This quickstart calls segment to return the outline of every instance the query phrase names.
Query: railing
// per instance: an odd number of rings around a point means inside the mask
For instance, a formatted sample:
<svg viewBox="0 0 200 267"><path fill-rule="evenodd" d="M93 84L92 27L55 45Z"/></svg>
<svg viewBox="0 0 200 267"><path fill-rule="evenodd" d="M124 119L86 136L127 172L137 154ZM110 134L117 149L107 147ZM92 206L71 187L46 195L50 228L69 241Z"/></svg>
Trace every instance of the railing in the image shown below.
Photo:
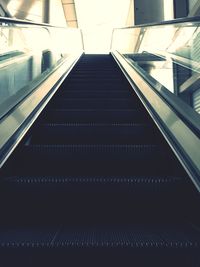
<svg viewBox="0 0 200 267"><path fill-rule="evenodd" d="M83 51L83 44L81 31L78 29L65 28L19 20L0 18L0 165L5 159L6 155L10 153L12 147L16 145L16 140L18 140L23 136L18 132L25 133L24 125L26 120L26 129L31 126L29 122L28 125L26 119L31 116L33 118L33 112L36 112L36 107L40 105L47 95L49 96L51 89L56 87L59 81L71 67L80 56ZM7 146L8 141L11 145ZM10 142L13 137L13 142ZM15 135L17 132L17 138Z"/></svg>
<svg viewBox="0 0 200 267"><path fill-rule="evenodd" d="M195 183L200 191L200 92L200 17L194 17L196 18L182 19L155 24L142 25L121 29L114 29L112 39L111 50L119 63L129 77L131 83L135 86L137 91L145 105L151 107L150 113L160 128L173 149Z"/></svg>
<svg viewBox="0 0 200 267"><path fill-rule="evenodd" d="M4 115L23 98L28 94L43 80L62 63L70 56L82 50L83 48L80 30L76 29L60 28L44 24L39 24L17 20L7 19L0 19L1 26L0 27L0 119Z"/></svg>

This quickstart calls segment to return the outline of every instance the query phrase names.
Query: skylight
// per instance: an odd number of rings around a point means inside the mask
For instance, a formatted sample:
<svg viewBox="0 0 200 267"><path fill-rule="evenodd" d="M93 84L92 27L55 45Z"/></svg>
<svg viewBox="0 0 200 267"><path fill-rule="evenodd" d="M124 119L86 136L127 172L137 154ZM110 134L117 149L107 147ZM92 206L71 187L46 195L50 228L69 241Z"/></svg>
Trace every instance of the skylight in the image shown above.
<svg viewBox="0 0 200 267"><path fill-rule="evenodd" d="M126 25L127 18L131 0L75 0L75 2L79 28L81 28L83 32L83 36L85 48L86 53L108 53L110 49L112 30L117 27L125 27Z"/></svg>

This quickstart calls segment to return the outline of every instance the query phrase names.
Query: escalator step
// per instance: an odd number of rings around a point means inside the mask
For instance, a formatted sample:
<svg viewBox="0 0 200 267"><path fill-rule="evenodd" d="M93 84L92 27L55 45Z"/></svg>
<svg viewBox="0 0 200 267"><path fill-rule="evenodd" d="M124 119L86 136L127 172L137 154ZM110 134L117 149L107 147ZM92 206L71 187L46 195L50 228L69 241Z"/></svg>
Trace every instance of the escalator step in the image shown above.
<svg viewBox="0 0 200 267"><path fill-rule="evenodd" d="M111 205L113 210L112 217L114 213L115 208L119 217L120 215L120 206L124 209L129 207L129 211L134 209L135 214L136 212L136 202L140 202L139 212L149 213L141 209L154 203L154 210L159 207L163 210L165 201L168 206L170 202L174 205L180 203L175 199L178 191L182 197L181 191L183 188L188 186L187 180L182 177L164 176L166 177L152 176L153 177L147 176L124 177L118 176L98 176L94 177L88 176L83 177L79 176L41 176L20 176L8 177L2 178L1 185L4 189L4 192L1 192L1 199L11 194L15 198L15 202L7 200L7 208L11 202L11 206L16 205L19 207L30 205L30 202L36 203L36 201L44 204L44 199L48 199L47 203L52 209L56 202L57 209L62 206L67 207L67 202L63 200L71 199L73 203L72 207L83 205L83 203L89 200L88 209L99 203L106 203L103 212L105 212ZM36 193L37 195L37 200L33 198ZM170 198L166 201L168 194L170 194ZM120 220L124 220L123 215ZM81 200L78 197L82 195ZM25 198L27 202L23 202ZM163 211L166 215L167 211ZM50 205L52 201L54 204ZM129 218L131 219L130 213Z"/></svg>
<svg viewBox="0 0 200 267"><path fill-rule="evenodd" d="M66 98L77 98L75 99L84 98L92 98L105 99L114 98L112 97L119 98L125 98L129 96L131 96L131 92L123 90L112 90L114 91L108 90L103 90L97 91L93 90L87 91L89 90L74 90L59 90L55 96L55 98L63 97Z"/></svg>
<svg viewBox="0 0 200 267"><path fill-rule="evenodd" d="M93 98L87 99L85 98L84 100L80 99L72 98L65 98L53 99L49 105L49 107L57 108L58 109L64 109L62 108L69 109L73 109L71 108L78 109L100 109L98 108L107 109L124 109L140 107L142 106L141 101L140 103L137 99L135 100L130 98L120 99L114 99L116 98L110 99L102 99Z"/></svg>
<svg viewBox="0 0 200 267"><path fill-rule="evenodd" d="M156 143L161 142L161 138L157 130L152 125L144 124L104 124L90 123L86 124L72 123L73 124L67 123L69 124L39 124L33 132L31 139L31 144L95 144L129 144Z"/></svg>
<svg viewBox="0 0 200 267"><path fill-rule="evenodd" d="M183 253L188 250L189 253L192 248L199 248L199 232L194 230L193 228L186 225L174 225L172 229L169 225L161 225L149 226L144 224L142 225L126 226L125 231L122 227L106 228L99 229L97 228L91 229L84 228L80 229L80 228L64 226L60 229L55 229L49 230L45 229L29 228L25 230L19 229L15 230L11 229L6 229L6 233L2 226L0 229L0 249L5 248L13 248L28 247L32 248L37 247L43 248L47 247L52 248L58 247L75 248L131 248L132 250L140 248L145 250L155 248L158 254L159 248L176 249L181 249Z"/></svg>
<svg viewBox="0 0 200 267"><path fill-rule="evenodd" d="M78 71L80 72L75 72L70 74L69 79L71 80L75 79L76 80L85 80L85 79L89 80L104 79L113 79L115 82L119 80L124 80L124 79L123 75L117 72L109 72L99 73L94 71L89 73L87 72L82 72Z"/></svg>
<svg viewBox="0 0 200 267"><path fill-rule="evenodd" d="M95 159L121 160L147 159L158 158L164 156L161 150L158 146L154 145L82 145L72 144L70 145L28 145L24 146L23 151L24 155L35 157L37 160L41 159L46 160L50 159L59 160L63 160L67 161L69 159L74 159L78 160L80 159L84 160Z"/></svg>
<svg viewBox="0 0 200 267"><path fill-rule="evenodd" d="M128 226L124 226L125 230L117 227L109 229L109 227L102 229L88 228L79 229L72 227L64 227L54 232L51 230L50 235L51 238L45 239L41 236L39 229L29 228L26 231L15 227L15 231L8 228L4 229L0 229L0 235L6 230L8 237L3 236L0 240L0 253L2 266L13 266L17 264L19 266L64 266L68 265L76 267L81 266L113 266L113 264L116 266L133 266L133 264L139 266L152 266L156 267L181 266L185 267L194 266L199 262L199 243L195 235L199 236L198 232L184 227L174 227L172 232L170 226L160 227L159 224L157 229L146 229L145 226L136 226L132 227ZM32 237L35 232L35 238Z"/></svg>
<svg viewBox="0 0 200 267"><path fill-rule="evenodd" d="M192 267L200 266L200 238L197 197L187 175L156 127L127 80L110 55L83 55L26 136L5 164L1 171L0 188L0 208L1 212L0 229L0 265L5 266L98 266L142 266L167 267L171 266Z"/></svg>
<svg viewBox="0 0 200 267"><path fill-rule="evenodd" d="M85 73L79 72L71 73L69 76L69 77L68 81L73 80L87 80L91 81L99 79L107 80L105 79L111 80L111 79L115 81L121 81L125 82L123 75L121 75L117 72L111 72L99 73L94 70L89 72L83 72Z"/></svg>
<svg viewBox="0 0 200 267"><path fill-rule="evenodd" d="M151 248L153 247L158 248L164 247L169 248L184 248L193 247L195 248L199 246L198 238L200 233L192 229L187 229L187 227L174 226L173 229L168 229L165 225L165 227L159 226L149 227L148 226L144 228L140 225L137 225L133 227L127 227L126 230L118 229L98 230L94 229L94 230L79 231L71 229L63 229L55 241L55 245L82 247L103 247L105 246L112 247ZM74 240L78 240L75 243Z"/></svg>
<svg viewBox="0 0 200 267"><path fill-rule="evenodd" d="M134 159L127 160L127 158L115 160L111 159L111 157L108 161L107 157L100 160L96 160L95 158L88 160L81 158L68 158L66 159L61 156L49 158L50 157L45 158L44 154L38 157L39 153L33 152L24 153L21 147L8 161L4 168L4 176L20 176L22 175L27 176L31 174L35 176L53 176L66 176L66 175L74 177L74 176L81 177L97 177L101 176L104 177L106 173L106 175L112 177L130 177L135 176L142 177L162 177L164 173L169 176L178 177L184 177L188 178L181 167L175 159L167 157L148 157L141 159ZM20 157L21 161L17 162Z"/></svg>
<svg viewBox="0 0 200 267"><path fill-rule="evenodd" d="M155 176L154 177L146 176L138 177L140 176L132 177L76 177L68 177L56 176L58 177L50 176L22 176L16 177L7 177L3 179L2 184L8 184L12 185L16 187L18 185L25 184L31 187L32 185L37 184L51 185L53 186L57 185L82 184L91 185L89 184L104 185L115 185L121 189L121 186L125 186L132 189L137 188L141 190L141 186L150 188L162 188L162 187L166 188L166 185L175 185L187 184L185 179L180 177L167 176L163 177ZM173 190L173 187L169 186L168 189Z"/></svg>
<svg viewBox="0 0 200 267"><path fill-rule="evenodd" d="M150 120L149 119L148 114L141 112L141 110L129 109L122 109L124 110L116 109L103 109L99 110L95 109L70 109L67 110L63 109L47 109L40 118L47 123L72 123L76 122L83 123L134 123L142 123Z"/></svg>
<svg viewBox="0 0 200 267"><path fill-rule="evenodd" d="M152 177L118 177L90 177L92 176L84 177L78 176L74 177L58 176L21 176L15 177L6 177L1 182L1 188L4 188L1 193L0 198L1 202L6 199L6 209L1 203L1 212L8 215L0 220L6 224L13 221L20 224L25 223L37 223L38 219L42 223L53 224L59 220L63 222L66 218L69 223L92 224L113 223L111 224L127 222L134 223L138 220L147 222L155 223L158 219L157 213L164 222L168 222L173 215L174 222L177 218L177 208L181 213L182 205L185 205L184 197L182 193L182 189L187 187L187 183L185 179L180 177ZM169 204L173 207L168 211ZM177 200L177 193L179 193L179 199ZM166 198L170 193L170 199ZM12 199L7 197L12 195ZM13 210L11 215L9 210ZM51 218L51 222L47 221ZM54 213L54 218L51 217ZM140 203L139 207L137 203Z"/></svg>
<svg viewBox="0 0 200 267"><path fill-rule="evenodd" d="M130 86L126 84L113 83L111 82L110 84L104 83L102 84L98 82L99 83L84 83L80 82L80 83L65 82L61 87L59 90L64 90L85 91L91 90L92 91L100 91L105 90L109 92L110 91L122 91L122 90L126 91L130 91Z"/></svg>
<svg viewBox="0 0 200 267"><path fill-rule="evenodd" d="M120 80L115 82L114 84L112 79L104 79L98 80L100 79L95 79L91 81L87 79L85 80L80 79L80 80L70 80L65 83L67 88L67 85L70 85L70 87L77 87L77 89L88 87L95 86L98 82L98 87L96 88L100 88L100 86L104 87L110 85L110 88L115 88L115 90L120 89L121 89L128 86L127 81L122 81Z"/></svg>

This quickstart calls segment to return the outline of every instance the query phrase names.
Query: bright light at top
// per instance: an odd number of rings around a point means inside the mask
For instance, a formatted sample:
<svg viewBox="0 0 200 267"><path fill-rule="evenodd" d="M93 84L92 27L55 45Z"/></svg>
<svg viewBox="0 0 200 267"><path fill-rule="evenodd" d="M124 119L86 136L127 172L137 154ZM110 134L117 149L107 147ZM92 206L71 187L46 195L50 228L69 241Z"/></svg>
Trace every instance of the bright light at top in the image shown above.
<svg viewBox="0 0 200 267"><path fill-rule="evenodd" d="M85 53L108 53L110 49L111 37L112 32L113 28L120 27L125 27L126 25L127 18L131 0L75 0L76 9L78 20L79 27L83 30L84 43L85 47Z"/></svg>
<svg viewBox="0 0 200 267"><path fill-rule="evenodd" d="M164 20L170 20L174 19L174 1L172 0L165 0L163 1L164 7Z"/></svg>

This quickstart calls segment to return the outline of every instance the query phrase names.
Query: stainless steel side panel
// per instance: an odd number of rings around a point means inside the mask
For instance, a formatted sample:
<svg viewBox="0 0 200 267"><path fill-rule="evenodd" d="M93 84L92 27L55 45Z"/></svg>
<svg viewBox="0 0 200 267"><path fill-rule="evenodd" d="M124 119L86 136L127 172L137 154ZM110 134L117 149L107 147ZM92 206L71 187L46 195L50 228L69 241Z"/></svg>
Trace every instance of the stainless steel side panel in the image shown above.
<svg viewBox="0 0 200 267"><path fill-rule="evenodd" d="M118 52L113 52L112 54L124 73L127 77L133 88L137 88L136 92L146 108L149 113L161 131L174 152L190 176L194 183L200 192L200 139L187 125L172 109L151 87L131 66ZM155 113L154 113L148 108L147 103L149 103L153 109ZM162 122L163 127L162 127L157 118ZM166 127L167 132L163 131ZM142 93L143 97L140 97Z"/></svg>
<svg viewBox="0 0 200 267"><path fill-rule="evenodd" d="M23 101L6 116L0 121L0 167L1 167L17 145L31 126L46 105L55 93L61 84L75 64L80 57L82 53L78 54L70 57L54 72ZM42 101L53 88L53 90L44 102ZM42 103L39 109L35 111L38 106ZM33 112L35 114L32 116Z"/></svg>

